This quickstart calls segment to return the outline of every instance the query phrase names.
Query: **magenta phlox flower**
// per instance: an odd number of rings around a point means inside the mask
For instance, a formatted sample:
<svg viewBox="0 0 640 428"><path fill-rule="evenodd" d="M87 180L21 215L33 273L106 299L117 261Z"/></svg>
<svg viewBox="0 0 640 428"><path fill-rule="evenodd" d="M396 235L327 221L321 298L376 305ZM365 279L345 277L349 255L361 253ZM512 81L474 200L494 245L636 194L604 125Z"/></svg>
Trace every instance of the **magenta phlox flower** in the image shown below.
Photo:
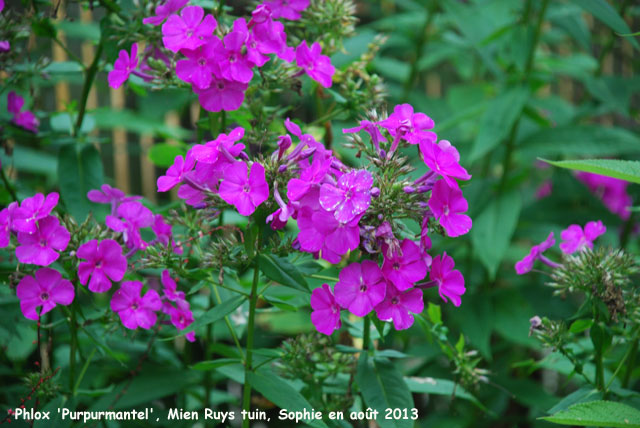
<svg viewBox="0 0 640 428"><path fill-rule="evenodd" d="M386 119L377 123L388 130L393 137L400 135L400 138L405 140L411 144L417 144L425 140L435 142L437 139L436 133L427 130L434 128L434 121L424 113L414 113L413 107L409 104L403 104L394 106L394 112Z"/></svg>
<svg viewBox="0 0 640 428"><path fill-rule="evenodd" d="M313 161L309 167L302 169L300 174L300 178L292 178L287 185L287 196L289 200L296 201L302 198L309 190L313 186L319 185L324 179L328 172L332 162L332 157L314 156Z"/></svg>
<svg viewBox="0 0 640 428"><path fill-rule="evenodd" d="M180 16L175 14L170 16L162 26L163 42L164 46L169 50L173 52L177 52L182 49L186 49L193 50L205 44L212 35L217 25L215 18L211 14L204 15L204 9L199 6L188 6L181 10Z"/></svg>
<svg viewBox="0 0 640 428"><path fill-rule="evenodd" d="M561 239L560 248L564 254L571 254L575 252L580 251L586 248L593 249L593 241L606 232L606 228L600 220L588 222L583 229L580 225L573 224L561 232Z"/></svg>
<svg viewBox="0 0 640 428"><path fill-rule="evenodd" d="M117 210L117 217L112 215L108 215L105 220L106 225L114 231L123 233L124 240L128 248L133 249L146 249L147 243L141 239L140 228L151 227L154 221L152 212L139 202L125 202L120 205Z"/></svg>
<svg viewBox="0 0 640 428"><path fill-rule="evenodd" d="M447 298L456 306L460 306L461 302L461 297L466 291L463 274L457 270L453 270L455 263L453 259L444 252L442 256L438 255L433 259L431 267L430 276L431 281L435 281L438 287L438 291L442 299L447 302Z"/></svg>
<svg viewBox="0 0 640 428"><path fill-rule="evenodd" d="M176 300L176 306L171 306L169 312L171 323L180 331L186 328L194 322L194 317L189 304L186 300ZM191 342L195 342L195 332L191 332L187 334L184 336Z"/></svg>
<svg viewBox="0 0 640 428"><path fill-rule="evenodd" d="M191 152L188 152L184 157L180 155L175 157L173 165L167 169L166 175L160 176L157 180L157 184L158 192L166 192L182 182L185 174L191 171L194 167L196 162L195 158Z"/></svg>
<svg viewBox="0 0 640 428"><path fill-rule="evenodd" d="M137 43L133 43L131 47L131 52L129 53L125 50L120 50L119 55L114 64L113 69L109 72L108 77L109 86L115 89L119 88L129 77L132 72L138 67L138 47Z"/></svg>
<svg viewBox="0 0 640 428"><path fill-rule="evenodd" d="M172 240L172 226L164 221L164 217L160 214L156 214L154 217L154 222L151 226L152 230L156 235L156 241L167 247Z"/></svg>
<svg viewBox="0 0 640 428"><path fill-rule="evenodd" d="M17 258L20 263L32 264L42 266L48 266L59 258L58 251L62 251L66 249L70 239L70 234L60 223L57 217L52 216L48 216L37 221L37 228L34 233L18 232L17 239L20 245L16 248L15 253Z"/></svg>
<svg viewBox="0 0 640 428"><path fill-rule="evenodd" d="M394 285L398 290L403 291L412 287L415 282L425 278L427 271L427 267L420 249L418 245L409 239L404 239L400 246L400 250L394 252L389 256L387 251L384 252L385 256L382 271L386 279Z"/></svg>
<svg viewBox="0 0 640 428"><path fill-rule="evenodd" d="M24 104L24 98L12 91L8 93L7 104L7 111L13 115L12 122L18 126L34 133L38 132L39 121L32 111L26 110L22 111Z"/></svg>
<svg viewBox="0 0 640 428"><path fill-rule="evenodd" d="M256 50L263 55L270 54L275 54L281 59L287 62L292 62L295 58L295 50L291 47L287 46L286 40L287 36L282 23L278 21L273 21L270 9L264 5L259 5L252 13L252 19L247 26L252 29L249 38L248 48Z"/></svg>
<svg viewBox="0 0 640 428"><path fill-rule="evenodd" d="M463 180L469 180L471 177L463 167L459 164L460 158L458 151L448 140L442 140L437 144L427 140L423 140L419 145L425 164L432 170L439 174L450 187L458 188L458 184L455 179L456 178Z"/></svg>
<svg viewBox="0 0 640 428"><path fill-rule="evenodd" d="M11 50L11 46L9 41L7 40L0 40L0 53L7 52L8 52Z"/></svg>
<svg viewBox="0 0 640 428"><path fill-rule="evenodd" d="M337 220L343 223L349 222L355 217L365 212L370 205L371 195L370 191L373 183L373 177L370 172L363 170L356 170L341 176L336 185L325 183L321 186L320 193L320 204L325 210L333 212Z"/></svg>
<svg viewBox="0 0 640 428"><path fill-rule="evenodd" d="M340 313L341 309L334 296L329 285L325 283L320 287L314 289L311 295L310 303L312 309L311 320L317 331L326 335L331 335L337 329L341 327Z"/></svg>
<svg viewBox="0 0 640 428"><path fill-rule="evenodd" d="M161 273L161 282L163 286L163 292L166 298L171 301L174 302L185 299L185 293L177 290L177 284L175 280L170 276L170 272L166 269Z"/></svg>
<svg viewBox="0 0 640 428"><path fill-rule="evenodd" d="M37 193L32 197L24 199L18 207L13 212L12 230L19 232L34 233L37 229L37 221L48 216L59 202L59 194L56 192L52 192L45 197L42 193Z"/></svg>
<svg viewBox="0 0 640 428"><path fill-rule="evenodd" d="M396 330L405 330L412 326L414 322L414 318L413 314L420 313L424 310L424 303L422 290L415 288L403 292L399 290L388 282L385 299L375 307L376 314L381 321L392 321Z"/></svg>
<svg viewBox="0 0 640 428"><path fill-rule="evenodd" d="M314 80L321 84L323 87L328 88L332 86L332 77L335 72L335 67L332 65L329 57L321 54L321 47L318 42L314 42L310 49L305 41L302 41L296 49L296 64L301 68Z"/></svg>
<svg viewBox="0 0 640 428"><path fill-rule="evenodd" d="M363 317L372 311L374 307L384 300L387 288L387 283L377 263L370 260L365 260L361 263L353 263L342 269L339 275L339 280L334 287L335 299L341 306L357 316Z"/></svg>
<svg viewBox="0 0 640 428"><path fill-rule="evenodd" d="M468 209L468 203L464 198L460 189L449 187L444 180L439 180L434 184L428 205L435 217L443 228L448 236L455 237L468 233L472 226L472 221L470 217L464 214Z"/></svg>
<svg viewBox="0 0 640 428"><path fill-rule="evenodd" d="M141 296L143 285L140 281L127 281L122 283L120 289L114 293L110 305L111 309L118 314L123 324L126 328L134 330L138 327L145 329L149 329L157 322L157 316L155 312L162 308L162 303L158 294L155 290L151 289L146 292L144 296Z"/></svg>
<svg viewBox="0 0 640 428"><path fill-rule="evenodd" d="M157 5L155 9L155 16L150 16L143 19L143 24L149 24L155 26L162 24L169 16L177 12L188 3L189 0L167 0L162 3Z"/></svg>
<svg viewBox="0 0 640 428"><path fill-rule="evenodd" d="M420 247L427 267L431 266L432 258L428 253L432 246L431 238L428 236L429 228L428 229L429 216L425 216L422 221L421 230Z"/></svg>
<svg viewBox="0 0 640 428"><path fill-rule="evenodd" d="M121 203L141 200L143 196L126 196L124 192L107 184L103 184L100 191L96 189L90 190L87 194L87 198L92 202L111 205L111 215L116 215L117 209Z"/></svg>
<svg viewBox="0 0 640 428"><path fill-rule="evenodd" d="M248 38L249 32L246 22L242 17L234 21L233 30L224 36L224 49L219 49L219 62L221 75L226 79L243 83L249 83L254 75L251 69L253 64L248 60L243 50L245 50L245 43Z"/></svg>
<svg viewBox="0 0 640 428"><path fill-rule="evenodd" d="M219 162L234 163L235 159L245 147L243 143L236 144L236 142L243 138L245 131L243 127L235 127L228 135L223 133L219 134L215 140L210 141L203 145L194 145L190 150L197 161L209 164L213 164Z"/></svg>
<svg viewBox="0 0 640 428"><path fill-rule="evenodd" d="M378 151L380 150L380 143L386 141L385 137L383 136L378 127L375 123L367 120L363 120L360 122L360 126L352 128L343 129L343 133L354 133L359 132L363 130L367 132L370 136L372 142Z"/></svg>
<svg viewBox="0 0 640 428"><path fill-rule="evenodd" d="M336 254L342 255L357 248L360 242L359 223L361 215L353 218L349 221L344 223L337 221L333 214L321 209L314 212L312 216L312 221L315 228L322 234L324 246Z"/></svg>
<svg viewBox="0 0 640 428"><path fill-rule="evenodd" d="M40 316L50 311L57 305L69 305L73 302L75 295L75 291L72 284L69 280L63 279L61 274L56 270L49 268L42 268L35 272L35 278L31 276L26 276L21 279L16 289L17 297L19 298L21 310L25 317L32 320L38 320ZM38 314L37 307L42 307Z"/></svg>
<svg viewBox="0 0 640 428"><path fill-rule="evenodd" d="M175 69L177 77L182 80L193 85L199 89L207 89L211 85L213 76L221 76L218 52L223 49L221 41L216 37L211 37L201 46L193 50L182 49L181 52L187 58L177 61Z"/></svg>
<svg viewBox="0 0 640 428"><path fill-rule="evenodd" d="M628 219L631 213L629 210L633 202L631 197L626 190L629 183L624 180L614 178L586 172L578 172L576 176L581 181L586 184L590 191L599 197L607 208L612 212L624 220Z"/></svg>
<svg viewBox="0 0 640 428"><path fill-rule="evenodd" d="M0 211L0 248L4 248L8 246L10 242L11 236L12 225L13 215L15 211L19 206L17 202L11 202L9 206L1 210Z"/></svg>
<svg viewBox="0 0 640 428"><path fill-rule="evenodd" d="M268 198L269 194L269 188L265 178L265 171L263 166L257 162L253 162L248 178L247 175L247 163L239 161L228 167L225 171L224 179L220 185L219 190L220 197L229 204L234 205L241 215L248 216L252 214L258 206Z"/></svg>
<svg viewBox="0 0 640 428"><path fill-rule="evenodd" d="M515 264L515 271L520 275L527 273L533 269L533 265L536 260L541 259L545 263L552 266L558 266L546 258L543 254L543 252L555 245L554 233L552 231L546 239L546 240L539 244L532 247L529 254Z"/></svg>
<svg viewBox="0 0 640 428"><path fill-rule="evenodd" d="M127 261L122 252L122 247L116 241L109 239L105 239L99 243L94 239L80 246L77 251L76 256L80 259L87 260L79 263L78 268L78 276L81 284L86 285L89 280L88 288L93 292L100 293L108 291L112 285L112 281L116 282L122 280L127 268Z"/></svg>
<svg viewBox="0 0 640 428"><path fill-rule="evenodd" d="M193 88L198 95L201 106L206 110L211 112L228 111L233 111L239 109L244 100L245 92L248 86L246 83L216 78L214 75L211 84L208 88L204 89Z"/></svg>
<svg viewBox="0 0 640 428"><path fill-rule="evenodd" d="M263 3L265 5L271 10L273 19L284 18L290 20L299 20L301 16L300 12L304 11L309 6L310 0L270 0Z"/></svg>

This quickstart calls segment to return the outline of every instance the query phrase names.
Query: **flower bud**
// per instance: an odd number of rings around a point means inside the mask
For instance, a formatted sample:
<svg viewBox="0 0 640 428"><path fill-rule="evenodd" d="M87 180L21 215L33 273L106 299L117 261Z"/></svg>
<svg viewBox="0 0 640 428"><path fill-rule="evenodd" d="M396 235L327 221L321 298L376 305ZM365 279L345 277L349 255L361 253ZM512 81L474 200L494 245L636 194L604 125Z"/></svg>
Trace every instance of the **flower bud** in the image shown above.
<svg viewBox="0 0 640 428"><path fill-rule="evenodd" d="M370 191L371 196L375 198L379 197L380 193L380 189L377 187L373 187Z"/></svg>

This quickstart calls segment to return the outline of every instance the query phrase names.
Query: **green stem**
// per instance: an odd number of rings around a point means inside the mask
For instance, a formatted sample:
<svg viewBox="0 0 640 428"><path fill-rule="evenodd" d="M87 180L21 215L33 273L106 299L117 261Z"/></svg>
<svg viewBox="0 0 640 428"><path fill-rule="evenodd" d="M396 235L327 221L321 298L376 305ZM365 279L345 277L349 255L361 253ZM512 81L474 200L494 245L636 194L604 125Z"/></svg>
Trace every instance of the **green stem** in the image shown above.
<svg viewBox="0 0 640 428"><path fill-rule="evenodd" d="M621 386L624 388L628 387L635 364L637 354L638 350L639 340L637 332L636 336L630 346L630 351L627 364L626 365L626 369L625 374L622 380Z"/></svg>
<svg viewBox="0 0 640 428"><path fill-rule="evenodd" d="M79 63L83 70L85 69L82 59L81 59L71 51L56 37L55 36L52 40L60 46L67 55L68 56L76 62Z"/></svg>
<svg viewBox="0 0 640 428"><path fill-rule="evenodd" d="M255 315L258 295L257 290L259 279L259 256L261 244L261 232L258 231L257 246L255 257L254 273L249 301L249 314L247 330L246 355L245 360L245 381L243 393L243 410L250 411L251 405L251 386L248 380L249 374L253 371L252 362L252 358L254 341L255 325ZM247 419L243 419L243 428L249 428L251 422Z"/></svg>
<svg viewBox="0 0 640 428"><path fill-rule="evenodd" d="M370 350L370 327L371 321L369 317L370 316L365 316L363 326L363 340L362 349L367 351Z"/></svg>
<svg viewBox="0 0 640 428"><path fill-rule="evenodd" d="M216 19L222 15L224 6L224 0L219 0L218 6L216 14Z"/></svg>
<svg viewBox="0 0 640 428"><path fill-rule="evenodd" d="M18 202L18 198L16 192L14 188L9 181L3 169L0 166L0 175L8 191L12 197L15 202Z"/></svg>
<svg viewBox="0 0 640 428"><path fill-rule="evenodd" d="M224 318L225 323L236 346L239 352L239 355L244 359L245 358L243 349L237 336L235 330L232 325L227 315ZM217 288L217 284L211 279L212 286L216 300L218 305L222 303L221 297Z"/></svg>
<svg viewBox="0 0 640 428"><path fill-rule="evenodd" d="M414 56L412 59L409 77L405 83L403 99L407 99L418 74L418 61L424 49L424 46L427 40L427 33L435 15L435 11L437 8L437 0L433 0L426 4L426 17L422 28L418 36Z"/></svg>
<svg viewBox="0 0 640 428"><path fill-rule="evenodd" d="M84 365L83 366L76 382L75 383L74 387L72 392L73 396L77 395L77 391L89 366L97 348L93 348L89 356L86 360Z"/></svg>
<svg viewBox="0 0 640 428"><path fill-rule="evenodd" d="M549 2L549 0L544 0L541 7L535 29L534 36L527 59L523 76L523 81L528 82L534 64L535 52L539 41L546 10ZM512 125L507 142L505 156L503 162L503 168L500 186L500 190L503 191L507 180L509 170L511 167L512 158L515 142L515 140L521 116ZM528 2L523 19L524 22L528 21L528 17L530 13L531 2Z"/></svg>
<svg viewBox="0 0 640 428"><path fill-rule="evenodd" d="M86 111L86 107L89 95L93 82L98 71L99 62L103 47L103 40L100 39L93 61L87 70L82 90L81 100L78 114L75 126L73 132L73 136L76 137L81 129Z"/></svg>
<svg viewBox="0 0 640 428"><path fill-rule="evenodd" d="M69 322L71 337L70 345L69 364L69 390L74 393L75 389L75 372L76 364L77 342L77 327L75 305L71 305L70 310L70 317Z"/></svg>
<svg viewBox="0 0 640 428"><path fill-rule="evenodd" d="M598 68L595 74L597 76L601 76L603 71L604 61L606 55L610 52L613 47L618 36L615 32L611 31L611 36L606 44L602 49L598 58ZM629 0L624 0L620 6L618 14L623 17L629 4Z"/></svg>
<svg viewBox="0 0 640 428"><path fill-rule="evenodd" d="M598 390L605 392L604 377L604 373L603 356L601 350L595 349L595 353L596 375L596 386Z"/></svg>

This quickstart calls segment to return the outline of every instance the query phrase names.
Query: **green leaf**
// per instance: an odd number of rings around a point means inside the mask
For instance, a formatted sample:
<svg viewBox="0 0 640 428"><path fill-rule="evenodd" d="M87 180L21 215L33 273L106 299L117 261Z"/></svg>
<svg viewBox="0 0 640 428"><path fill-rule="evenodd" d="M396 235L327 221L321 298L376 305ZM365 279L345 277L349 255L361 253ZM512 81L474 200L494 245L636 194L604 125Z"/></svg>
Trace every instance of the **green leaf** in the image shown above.
<svg viewBox="0 0 640 428"><path fill-rule="evenodd" d="M87 145L79 146L75 144L60 146L58 161L58 172L61 197L67 209L70 213L78 222L82 222L95 205L87 198L87 191L98 188L104 183L103 168L102 162L99 151L92 145Z"/></svg>
<svg viewBox="0 0 640 428"><path fill-rule="evenodd" d="M172 165L176 156L183 155L185 154L185 150L181 147L173 144L164 143L160 143L152 146L148 153L149 158L156 166L163 167L168 167Z"/></svg>
<svg viewBox="0 0 640 428"><path fill-rule="evenodd" d="M440 395L461 398L469 401L484 410L485 408L480 401L461 386L448 379L438 379L430 377L405 377L404 379L409 389L413 393L420 393Z"/></svg>
<svg viewBox="0 0 640 428"><path fill-rule="evenodd" d="M428 312L429 319L432 323L437 325L442 323L441 313L441 309L439 305L429 302L428 305L427 314Z"/></svg>
<svg viewBox="0 0 640 428"><path fill-rule="evenodd" d="M269 400L279 407L289 411L300 412L306 409L311 412L312 408L311 404L296 390L287 382L268 369L263 368L253 372L248 372L246 381L256 390ZM317 427L326 427L326 424L321 420L303 420L306 424Z"/></svg>
<svg viewBox="0 0 640 428"><path fill-rule="evenodd" d="M571 324L571 325L569 329L571 333L577 334L585 331L590 328L593 324L593 320L591 319L580 319L575 321Z"/></svg>
<svg viewBox="0 0 640 428"><path fill-rule="evenodd" d="M204 313L190 325L179 333L180 335L184 335L201 327L218 321L222 319L237 308L244 302L245 298L244 296L237 296L225 301Z"/></svg>
<svg viewBox="0 0 640 428"><path fill-rule="evenodd" d="M592 386L590 385L581 388L577 390L565 397L550 409L549 408L548 413L553 414L565 410L571 406L580 403L598 400L602 399L603 394Z"/></svg>
<svg viewBox="0 0 640 428"><path fill-rule="evenodd" d="M218 358L220 359L199 362L190 367L195 370L206 371L210 371L226 365L233 364L237 364L242 362L239 358Z"/></svg>
<svg viewBox="0 0 640 428"><path fill-rule="evenodd" d="M620 35L624 35L632 32L625 21L611 5L605 0L571 0L576 4L594 16L594 17L602 22ZM633 39L630 40L634 47L639 48L638 43Z"/></svg>
<svg viewBox="0 0 640 428"><path fill-rule="evenodd" d="M469 159L470 163L476 161L499 145L508 135L514 123L519 117L529 97L529 90L525 87L516 87L503 92L491 101L489 103L482 119L478 135L474 142Z"/></svg>
<svg viewBox="0 0 640 428"><path fill-rule="evenodd" d="M626 154L640 154L640 137L626 129L593 125L570 125L543 129L528 136L518 143L518 152L522 157L571 156L610 156Z"/></svg>
<svg viewBox="0 0 640 428"><path fill-rule="evenodd" d="M620 428L640 428L640 411L632 407L621 403L609 401L590 401L592 402L574 404L567 409L550 416L539 418L549 422L564 425Z"/></svg>
<svg viewBox="0 0 640 428"><path fill-rule="evenodd" d="M413 399L410 391L401 374L392 362L387 359L378 358L370 359L367 353L362 353L358 362L356 377L357 382L367 406L379 411L378 417L376 421L381 428L410 428L414 425L412 420L399 420L384 419L386 409L410 409L414 407Z"/></svg>
<svg viewBox="0 0 640 428"><path fill-rule="evenodd" d="M603 159L586 159L584 160L550 161L544 159L544 161L554 166L574 170L588 172L615 178L634 183L640 183L640 162L627 160Z"/></svg>
<svg viewBox="0 0 640 428"><path fill-rule="evenodd" d="M477 255L490 274L491 281L495 278L497 269L507 250L517 224L522 204L521 194L517 191L512 191L492 200L482 212L475 219L471 234L473 246Z"/></svg>
<svg viewBox="0 0 640 428"><path fill-rule="evenodd" d="M260 270L270 279L283 285L297 289L302 291L309 292L309 287L303 276L294 265L290 263L287 259L268 254L259 254L259 262Z"/></svg>
<svg viewBox="0 0 640 428"><path fill-rule="evenodd" d="M32 29L35 35L40 37L55 38L57 33L56 29L49 18L45 18L38 20L33 20L31 24Z"/></svg>

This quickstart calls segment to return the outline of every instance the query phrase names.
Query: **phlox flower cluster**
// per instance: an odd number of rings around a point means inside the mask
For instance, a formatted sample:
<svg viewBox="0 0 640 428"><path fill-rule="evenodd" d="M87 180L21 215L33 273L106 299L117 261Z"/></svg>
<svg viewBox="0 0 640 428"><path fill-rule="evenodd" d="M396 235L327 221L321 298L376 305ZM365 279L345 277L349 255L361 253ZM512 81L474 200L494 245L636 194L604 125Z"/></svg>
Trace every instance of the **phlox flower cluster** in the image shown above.
<svg viewBox="0 0 640 428"><path fill-rule="evenodd" d="M593 244L595 240L606 232L606 227L600 220L589 222L583 227L574 223L560 233L562 241L559 246L562 253L568 255L587 249L593 249ZM556 243L554 234L552 231L545 240L539 244L533 246L528 254L521 260L515 264L516 274L521 275L529 272L533 269L535 261L539 260L543 263L553 268L557 268L561 265L547 258L543 253L553 247Z"/></svg>
<svg viewBox="0 0 640 428"><path fill-rule="evenodd" d="M607 208L613 213L617 215L622 219L627 220L631 213L630 209L632 205L632 199L627 190L628 182L623 180L586 172L577 172L576 177L587 186L592 193L599 197Z"/></svg>
<svg viewBox="0 0 640 428"><path fill-rule="evenodd" d="M309 0L284 1L278 0L266 1L256 7L248 21L244 18L237 18L228 31L223 32L213 15L206 14L202 7L188 4L187 0L168 0L155 8L155 15L144 19L142 23L161 27L163 48L172 55L179 54L175 63L175 75L184 82L191 85L193 92L198 95L200 103L205 110L213 112L237 110L242 104L249 84L253 78L256 69L265 65L272 55L288 63L296 62L301 73L305 73L325 87L330 87L335 69L326 55L322 55L322 49L318 41L309 45L303 40L295 49L287 45L287 36L282 22L278 18L294 20L300 19L300 13L309 6ZM109 84L115 88L120 87L133 73L147 80L152 80L150 76L140 69L146 64L139 63L137 44L133 43L130 51L121 50L109 76ZM152 55L170 65L166 56L155 47Z"/></svg>
<svg viewBox="0 0 640 428"><path fill-rule="evenodd" d="M12 114L12 122L16 125L31 132L38 133L39 121L32 111L24 109L24 98L12 91L7 96L7 111Z"/></svg>
<svg viewBox="0 0 640 428"><path fill-rule="evenodd" d="M172 228L159 213L155 215L139 201L140 196L127 196L120 190L105 184L98 190L91 190L87 196L90 201L111 205L111 214L106 217L107 226L111 231L106 239L91 239L72 249L70 232L53 212L59 201L59 193L37 194L20 202L14 202L0 211L0 248L15 247L15 256L21 264L38 266L33 275L27 274L21 278L16 289L22 311L26 318L38 320L40 316L50 311L57 305L71 305L77 292L74 285L76 274L78 283L88 288L92 293L105 293L111 290L115 284L124 280L129 269L129 261L137 251L144 251L155 244L180 253L181 249L173 239ZM141 296L143 283L139 281L124 281L117 288L111 300L111 309L119 315L124 326L130 329L142 328L148 329L157 323L157 312L161 311L178 330L183 330L193 322L193 315L183 293L177 290L177 284L165 269L161 279L164 289L161 297L156 290L150 288ZM142 239L141 228L149 227L157 236L152 242L146 242ZM58 267L64 267L71 280L64 278L54 263L63 261ZM195 333L191 332L186 337L191 341L195 340ZM74 266L75 274L70 273L67 266Z"/></svg>

